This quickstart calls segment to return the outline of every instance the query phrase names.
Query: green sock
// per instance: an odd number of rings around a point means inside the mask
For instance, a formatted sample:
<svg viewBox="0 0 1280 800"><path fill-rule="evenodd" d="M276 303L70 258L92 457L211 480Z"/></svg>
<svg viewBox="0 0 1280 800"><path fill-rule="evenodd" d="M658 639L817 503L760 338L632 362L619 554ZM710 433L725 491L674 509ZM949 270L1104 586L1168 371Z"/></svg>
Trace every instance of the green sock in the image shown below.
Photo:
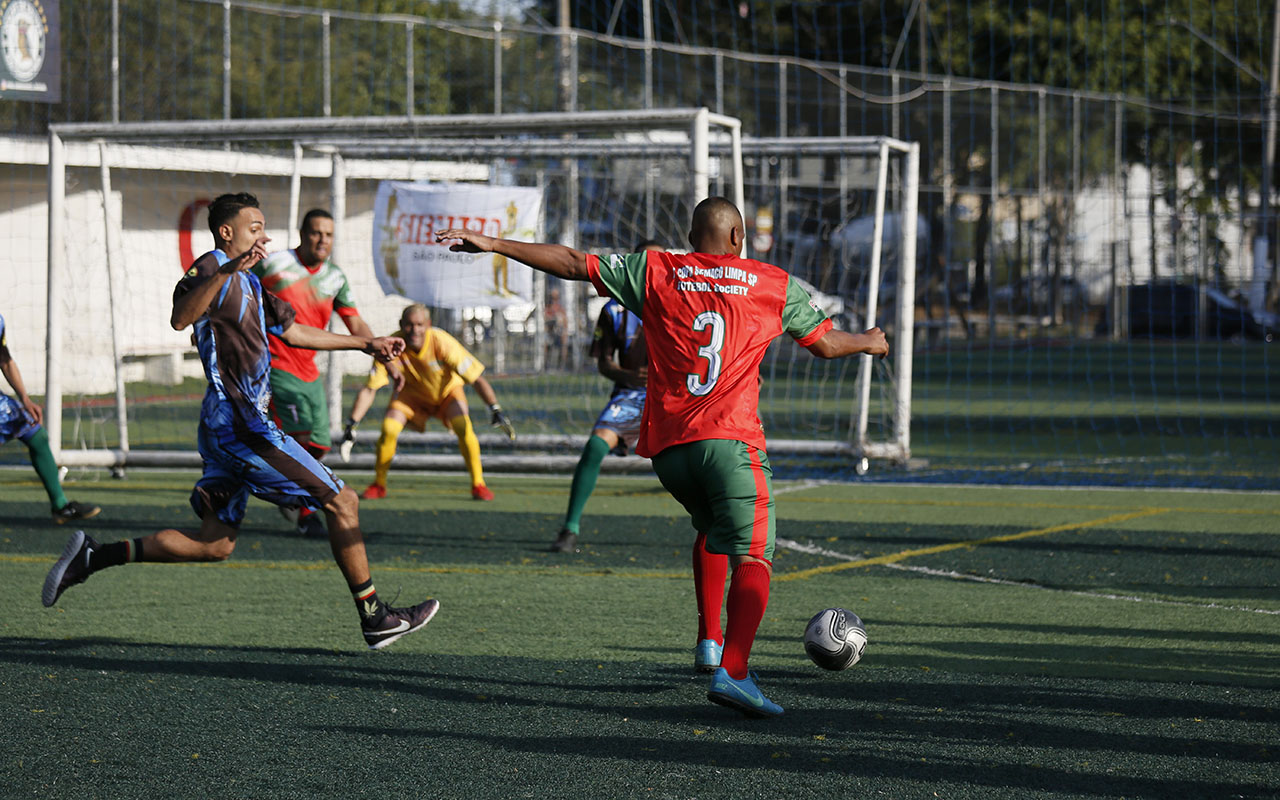
<svg viewBox="0 0 1280 800"><path fill-rule="evenodd" d="M29 454L34 468L42 482L51 502L53 511L58 511L67 504L67 500L63 492L58 475L58 467L50 450L48 436L44 428L40 427L25 443L29 450Z"/></svg>
<svg viewBox="0 0 1280 800"><path fill-rule="evenodd" d="M573 477L567 514L563 526L576 535L579 531L580 519L586 504L595 487L600 471L601 464L610 447L603 439L596 435L592 435L584 448Z"/></svg>

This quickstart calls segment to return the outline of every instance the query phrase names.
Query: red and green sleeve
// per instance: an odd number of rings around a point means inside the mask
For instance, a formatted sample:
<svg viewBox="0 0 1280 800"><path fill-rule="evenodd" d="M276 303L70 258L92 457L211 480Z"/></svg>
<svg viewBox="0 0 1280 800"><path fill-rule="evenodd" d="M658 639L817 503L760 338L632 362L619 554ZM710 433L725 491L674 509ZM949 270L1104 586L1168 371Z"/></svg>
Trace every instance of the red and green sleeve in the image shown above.
<svg viewBox="0 0 1280 800"><path fill-rule="evenodd" d="M833 326L830 320L811 298L805 289L788 276L787 285L787 295L782 317L783 330L791 336L802 346L807 347L822 338Z"/></svg>
<svg viewBox="0 0 1280 800"><path fill-rule="evenodd" d="M341 287L334 297L334 311L344 318L359 315L349 283L344 273L339 272L342 276Z"/></svg>
<svg viewBox="0 0 1280 800"><path fill-rule="evenodd" d="M616 298L623 306L637 315L642 315L645 292L645 284L648 256L648 252L642 253L618 254L602 256L587 254L587 267L590 280L601 295Z"/></svg>

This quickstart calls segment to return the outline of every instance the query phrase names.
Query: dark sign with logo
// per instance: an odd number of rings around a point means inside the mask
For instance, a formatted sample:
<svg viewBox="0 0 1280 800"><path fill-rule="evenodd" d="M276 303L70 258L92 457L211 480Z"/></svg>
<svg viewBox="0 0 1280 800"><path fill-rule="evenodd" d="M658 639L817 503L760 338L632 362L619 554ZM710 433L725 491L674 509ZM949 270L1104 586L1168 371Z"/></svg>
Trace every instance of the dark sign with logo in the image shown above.
<svg viewBox="0 0 1280 800"><path fill-rule="evenodd" d="M52 103L60 101L59 0L0 0L0 98Z"/></svg>

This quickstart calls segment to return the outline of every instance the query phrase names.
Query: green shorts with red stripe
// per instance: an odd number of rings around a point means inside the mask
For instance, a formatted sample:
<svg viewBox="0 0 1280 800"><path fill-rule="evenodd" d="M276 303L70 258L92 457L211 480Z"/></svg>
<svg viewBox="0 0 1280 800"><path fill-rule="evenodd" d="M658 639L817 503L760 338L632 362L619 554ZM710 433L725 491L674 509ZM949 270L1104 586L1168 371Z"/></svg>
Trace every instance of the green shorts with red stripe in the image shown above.
<svg viewBox="0 0 1280 800"><path fill-rule="evenodd" d="M285 371L273 368L270 372L270 382L272 390L271 411L279 428L305 445L309 444L327 451L332 446L328 405L324 377L320 376L314 381L305 381Z"/></svg>
<svg viewBox="0 0 1280 800"><path fill-rule="evenodd" d="M706 547L709 552L730 555L747 555L772 561L776 534L775 508L771 488L772 471L766 452L741 442L730 440L702 440L669 447L652 458L653 467L663 485L690 513L695 530L706 535Z"/></svg>

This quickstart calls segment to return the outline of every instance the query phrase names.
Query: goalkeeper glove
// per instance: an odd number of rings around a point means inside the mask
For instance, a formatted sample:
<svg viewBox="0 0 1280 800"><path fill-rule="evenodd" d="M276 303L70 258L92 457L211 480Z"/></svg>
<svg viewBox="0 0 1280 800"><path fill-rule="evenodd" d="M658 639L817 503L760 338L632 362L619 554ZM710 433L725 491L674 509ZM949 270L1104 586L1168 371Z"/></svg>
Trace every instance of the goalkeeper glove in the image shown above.
<svg viewBox="0 0 1280 800"><path fill-rule="evenodd" d="M502 410L499 404L495 403L487 407L491 413L491 423L493 427L499 428L508 436L509 440L514 441L516 437L514 428L509 418Z"/></svg>
<svg viewBox="0 0 1280 800"><path fill-rule="evenodd" d="M349 462L354 443L354 433L358 423L352 418L349 417L344 428L342 439L339 448L341 460L345 463Z"/></svg>

